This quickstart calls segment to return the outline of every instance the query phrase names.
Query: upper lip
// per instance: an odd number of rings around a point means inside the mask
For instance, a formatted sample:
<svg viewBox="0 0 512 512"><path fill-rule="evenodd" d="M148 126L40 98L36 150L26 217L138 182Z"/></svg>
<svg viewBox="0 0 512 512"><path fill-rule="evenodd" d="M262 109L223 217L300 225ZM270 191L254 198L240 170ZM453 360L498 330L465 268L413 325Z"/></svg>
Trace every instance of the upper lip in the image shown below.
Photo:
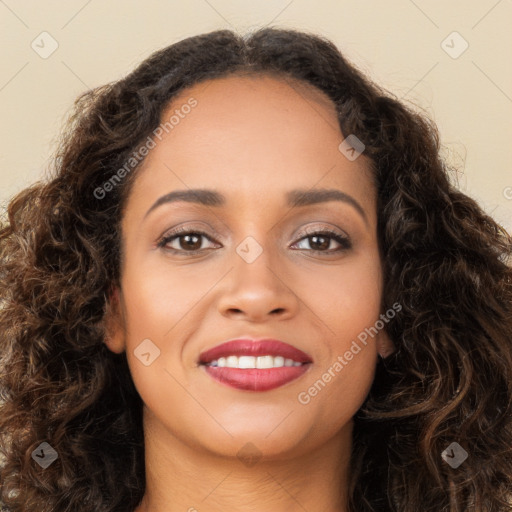
<svg viewBox="0 0 512 512"><path fill-rule="evenodd" d="M308 354L289 344L279 340L267 338L263 339L239 338L241 339L232 339L218 345L201 353L199 357L199 363L204 364L209 363L214 360L232 355L239 356L262 356L266 355L279 356L303 363L311 363L312 359Z"/></svg>

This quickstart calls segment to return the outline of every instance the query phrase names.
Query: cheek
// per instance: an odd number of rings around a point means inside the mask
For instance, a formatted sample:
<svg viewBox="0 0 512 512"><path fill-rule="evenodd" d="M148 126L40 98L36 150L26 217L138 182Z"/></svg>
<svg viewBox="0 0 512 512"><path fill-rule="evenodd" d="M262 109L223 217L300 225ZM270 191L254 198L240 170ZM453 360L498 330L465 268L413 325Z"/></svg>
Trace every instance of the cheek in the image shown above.
<svg viewBox="0 0 512 512"><path fill-rule="evenodd" d="M164 278L161 267L154 270L148 267L136 272L126 272L123 282L123 293L125 298L126 318L126 352L131 375L135 386L146 407L162 418L167 418L166 425L173 429L180 427L181 422L174 421L170 411L192 409L194 414L200 414L201 410L193 410L195 402L189 398L183 387L186 378L184 370L180 364L182 347L180 343L172 343L173 338L179 339L186 324L187 315L203 294L200 290L194 290L194 284L177 276ZM186 436L185 430L179 435Z"/></svg>
<svg viewBox="0 0 512 512"><path fill-rule="evenodd" d="M179 324L193 309L204 295L208 286L203 282L201 286L194 276L184 272L174 272L166 275L165 268L156 266L141 268L139 272L127 272L123 284L129 333L128 341L132 344L139 342L143 339L153 337L157 340L166 340L173 331L180 328Z"/></svg>
<svg viewBox="0 0 512 512"><path fill-rule="evenodd" d="M317 272L314 277L303 275L302 287L312 290L306 302L321 320L322 331L326 349L323 353L316 369L305 382L297 401L307 410L314 411L319 420L317 424L317 436L330 435L351 419L363 403L371 387L374 378L377 352L374 327L379 318L381 299L381 268L378 258L370 254L365 258L359 258L348 264L339 267L336 272Z"/></svg>
<svg viewBox="0 0 512 512"><path fill-rule="evenodd" d="M172 370L171 361L181 358L181 346L170 342L173 337L179 336L180 329L187 323L183 321L201 296L200 290L194 290L193 284L175 275L172 279L165 277L161 267L153 266L139 266L137 271L135 265L126 268L122 283L125 310L126 340L126 353L133 380L144 402L163 399L162 392L168 398L169 385L172 385L172 378L167 372Z"/></svg>
<svg viewBox="0 0 512 512"><path fill-rule="evenodd" d="M376 255L369 253L364 257L355 257L336 268L324 268L316 272L307 272L297 275L297 281L302 283L297 289L308 290L304 300L314 311L322 322L324 331L330 332L329 345L331 349L341 350L368 327L374 325L380 314L382 283L380 263Z"/></svg>
<svg viewBox="0 0 512 512"><path fill-rule="evenodd" d="M314 436L318 442L332 437L351 421L364 402L371 388L375 372L375 357L366 349L355 355L351 361L343 363L338 360L332 362L324 368L309 381L299 395L298 400L300 404L302 414L314 417Z"/></svg>

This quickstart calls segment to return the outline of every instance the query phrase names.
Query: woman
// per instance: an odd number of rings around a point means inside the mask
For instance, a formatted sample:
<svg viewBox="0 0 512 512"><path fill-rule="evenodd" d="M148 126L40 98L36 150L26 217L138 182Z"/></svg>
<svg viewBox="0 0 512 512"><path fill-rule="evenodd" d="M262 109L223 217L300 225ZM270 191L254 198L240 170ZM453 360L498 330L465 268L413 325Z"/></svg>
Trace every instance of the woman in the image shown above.
<svg viewBox="0 0 512 512"><path fill-rule="evenodd" d="M263 29L245 38L224 30L189 38L155 53L124 79L81 95L55 161L55 176L20 193L9 205L8 221L0 233L2 363L0 421L2 499L9 511L309 511L509 511L512 483L512 302L511 237L449 181L449 170L440 158L436 127L370 82L325 38L293 30Z"/></svg>

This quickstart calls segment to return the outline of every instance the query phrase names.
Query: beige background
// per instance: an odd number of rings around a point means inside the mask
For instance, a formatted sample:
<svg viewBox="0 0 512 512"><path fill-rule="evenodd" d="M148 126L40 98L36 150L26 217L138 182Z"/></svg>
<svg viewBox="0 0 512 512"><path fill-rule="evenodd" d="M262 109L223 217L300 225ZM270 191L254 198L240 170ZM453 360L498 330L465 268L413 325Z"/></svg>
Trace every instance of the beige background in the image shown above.
<svg viewBox="0 0 512 512"><path fill-rule="evenodd" d="M0 73L1 141L0 164L0 211L14 193L43 176L52 154L62 121L76 96L89 88L120 78L153 51L188 36L222 28L232 28L241 32L265 25L300 28L318 32L332 39L350 60L399 97L414 103L431 115L439 126L446 156L461 169L459 187L474 198L512 233L512 30L512 0L395 0L391 1L365 0L277 0L257 2L253 0L149 0L71 0L66 1L0 0L0 39L2 58ZM58 43L57 51L43 59L31 46L32 42L43 53L51 48L51 37ZM458 56L466 40L470 46ZM450 35L456 30L463 39ZM40 36L44 30L51 36Z"/></svg>

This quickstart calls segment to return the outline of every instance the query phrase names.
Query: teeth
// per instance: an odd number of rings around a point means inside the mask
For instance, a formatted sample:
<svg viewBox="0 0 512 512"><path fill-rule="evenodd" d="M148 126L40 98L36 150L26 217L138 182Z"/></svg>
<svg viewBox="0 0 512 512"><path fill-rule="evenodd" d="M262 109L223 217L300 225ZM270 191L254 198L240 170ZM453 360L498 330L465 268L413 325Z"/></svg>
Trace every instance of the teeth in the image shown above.
<svg viewBox="0 0 512 512"><path fill-rule="evenodd" d="M274 362L274 359L278 359L271 356L260 356L256 358L256 368L260 369L264 369L273 368L275 364L277 367L277 363Z"/></svg>
<svg viewBox="0 0 512 512"><path fill-rule="evenodd" d="M236 356L230 356L230 360L233 357L235 361L233 361L233 365L228 367L234 368L232 367L245 368L255 368L256 366L256 358L251 356L241 356L237 358L236 358ZM237 359L239 360L237 361L235 360Z"/></svg>
<svg viewBox="0 0 512 512"><path fill-rule="evenodd" d="M274 360L274 366L277 367L283 367L284 365L284 358L280 356L277 356L273 358Z"/></svg>
<svg viewBox="0 0 512 512"><path fill-rule="evenodd" d="M211 361L207 366L247 369L266 369L284 367L301 366L302 363L290 359L286 359L281 356L273 356L269 355L261 356L233 356L224 357Z"/></svg>

